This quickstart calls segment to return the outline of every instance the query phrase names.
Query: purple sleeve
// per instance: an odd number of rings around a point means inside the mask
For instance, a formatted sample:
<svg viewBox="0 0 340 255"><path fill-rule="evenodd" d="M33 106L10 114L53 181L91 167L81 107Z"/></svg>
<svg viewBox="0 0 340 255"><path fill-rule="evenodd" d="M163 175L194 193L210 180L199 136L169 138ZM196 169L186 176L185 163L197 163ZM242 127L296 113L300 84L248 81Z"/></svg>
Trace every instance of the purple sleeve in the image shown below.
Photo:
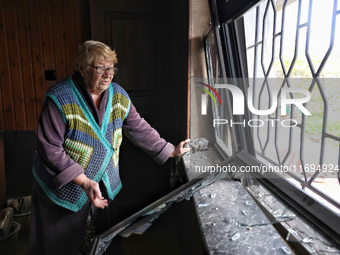
<svg viewBox="0 0 340 255"><path fill-rule="evenodd" d="M37 152L45 163L47 170L51 176L54 176L54 181L57 187L61 187L75 178L84 172L81 166L72 160L63 148L66 125L56 105L51 99L47 97L44 104L39 121L37 133Z"/></svg>
<svg viewBox="0 0 340 255"><path fill-rule="evenodd" d="M163 164L170 156L176 147L170 143L166 142L163 138L160 137L159 133L148 124L138 113L131 102L130 110L125 120L124 119L123 129L125 133L136 145L142 149L153 158L159 164Z"/></svg>

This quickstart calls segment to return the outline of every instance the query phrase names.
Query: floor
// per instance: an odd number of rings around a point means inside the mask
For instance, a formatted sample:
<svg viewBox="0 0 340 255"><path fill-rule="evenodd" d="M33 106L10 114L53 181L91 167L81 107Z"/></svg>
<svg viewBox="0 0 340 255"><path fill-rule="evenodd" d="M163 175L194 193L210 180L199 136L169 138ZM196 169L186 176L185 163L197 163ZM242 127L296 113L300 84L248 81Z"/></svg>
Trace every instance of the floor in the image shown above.
<svg viewBox="0 0 340 255"><path fill-rule="evenodd" d="M29 237L27 236L25 237L20 237L19 236L17 245L16 249L16 253L14 254L19 255L28 255L29 253Z"/></svg>
<svg viewBox="0 0 340 255"><path fill-rule="evenodd" d="M195 208L192 201L181 201L183 202L173 204L171 208L160 216L146 232L142 235L135 235L128 238L120 238L121 254L130 255L151 255L155 254L172 255L179 255L183 254L188 255L194 254L197 255L201 255L205 254L204 243L196 215ZM22 226L19 232L18 239L15 252L10 253L5 255L29 255L29 229L28 218L15 220L20 222ZM113 254L109 251L104 254Z"/></svg>
<svg viewBox="0 0 340 255"><path fill-rule="evenodd" d="M13 220L19 223L20 223L21 227L18 234L18 240L16 248L16 252L15 255L28 255L29 253L29 232L30 218L30 214L26 214L28 215L18 216L14 216Z"/></svg>

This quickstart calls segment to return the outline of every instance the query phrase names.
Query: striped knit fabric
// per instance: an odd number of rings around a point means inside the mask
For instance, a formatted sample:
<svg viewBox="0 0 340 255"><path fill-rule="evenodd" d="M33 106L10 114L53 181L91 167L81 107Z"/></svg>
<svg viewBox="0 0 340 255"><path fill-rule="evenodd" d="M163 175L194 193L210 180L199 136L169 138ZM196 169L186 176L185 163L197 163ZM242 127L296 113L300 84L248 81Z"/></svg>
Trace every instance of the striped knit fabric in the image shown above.
<svg viewBox="0 0 340 255"><path fill-rule="evenodd" d="M87 177L97 182L103 180L111 200L121 190L121 183L119 175L119 167L118 163L119 155L119 150L122 140L122 128L123 122L129 112L130 100L126 92L118 84L112 83L109 88L109 96L105 115L101 127L98 126L82 97L73 82L71 77L55 85L47 92L46 96L50 97L55 103L59 109L67 127L67 131L64 143L64 148L68 155L84 169L84 172ZM47 173L45 165L37 154L34 164L33 173L37 181L52 201L61 206L74 211L79 211L88 199L84 190L73 182L70 182L59 188L54 184L53 177Z"/></svg>

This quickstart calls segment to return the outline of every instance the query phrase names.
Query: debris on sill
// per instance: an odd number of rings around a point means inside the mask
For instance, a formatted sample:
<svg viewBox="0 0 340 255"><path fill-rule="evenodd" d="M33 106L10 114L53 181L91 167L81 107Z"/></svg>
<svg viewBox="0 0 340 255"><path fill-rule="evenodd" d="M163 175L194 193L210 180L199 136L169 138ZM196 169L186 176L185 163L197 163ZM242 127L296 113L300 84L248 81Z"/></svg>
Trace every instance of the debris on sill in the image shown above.
<svg viewBox="0 0 340 255"><path fill-rule="evenodd" d="M202 137L199 137L189 142L188 144L191 149L190 153L195 153L201 151L206 151L208 150L208 146L209 142L208 140Z"/></svg>
<svg viewBox="0 0 340 255"><path fill-rule="evenodd" d="M272 225L275 223L280 223L290 228L296 229L301 227L294 225L300 220L286 205L280 209L273 207L268 209L274 216L271 222L264 215L262 211L245 190L240 183L248 187L255 187L255 191L253 191L253 197L260 201L273 199L271 194L260 186L256 185L253 179L240 177L241 183L233 180L238 178L232 175L233 179L225 179L208 187L194 195L194 199L208 248L211 254L241 254L245 255L258 254L268 254L272 255L277 254L293 254L287 243L280 236ZM189 180L197 177L197 169L202 172L206 170L205 166L213 166L222 162L217 156L212 146L208 151L202 151L194 152L188 157L184 157L184 162ZM336 254L340 254L336 248L330 244L325 243L323 238L314 238L310 230L303 229L304 233L298 229L300 235L295 235L291 230L292 238L286 238L287 242L299 242L312 254L319 253L324 255ZM234 241L230 240L236 233L240 234L242 238L238 238ZM201 204L211 204L208 206L198 206ZM272 203L277 203L276 198ZM316 251L314 247L319 247Z"/></svg>
<svg viewBox="0 0 340 255"><path fill-rule="evenodd" d="M257 205L240 185L240 183L229 179L217 182L194 195L194 198L197 208L205 238L211 254L264 254L272 255L275 254L293 254L293 253L272 225L273 223L268 220ZM282 217L277 220L290 220Z"/></svg>

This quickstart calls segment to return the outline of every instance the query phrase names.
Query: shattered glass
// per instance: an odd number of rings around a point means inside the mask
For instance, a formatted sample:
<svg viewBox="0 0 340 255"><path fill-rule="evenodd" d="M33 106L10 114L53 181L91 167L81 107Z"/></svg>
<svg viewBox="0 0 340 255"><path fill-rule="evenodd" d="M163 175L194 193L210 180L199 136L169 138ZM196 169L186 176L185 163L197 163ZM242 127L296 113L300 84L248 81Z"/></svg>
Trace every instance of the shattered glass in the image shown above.
<svg viewBox="0 0 340 255"><path fill-rule="evenodd" d="M115 236L120 235L124 237L128 237L133 234L142 234L151 226L153 221L155 220L170 207L172 203L177 203L185 200L189 200L196 192L226 177L226 173L217 173L215 174L202 174L201 177L180 187L166 196L157 201L153 204L141 210L127 219L118 224L107 231L96 237L92 240L91 247L89 253L91 255L99 255L103 254ZM162 200L165 201L158 202Z"/></svg>

